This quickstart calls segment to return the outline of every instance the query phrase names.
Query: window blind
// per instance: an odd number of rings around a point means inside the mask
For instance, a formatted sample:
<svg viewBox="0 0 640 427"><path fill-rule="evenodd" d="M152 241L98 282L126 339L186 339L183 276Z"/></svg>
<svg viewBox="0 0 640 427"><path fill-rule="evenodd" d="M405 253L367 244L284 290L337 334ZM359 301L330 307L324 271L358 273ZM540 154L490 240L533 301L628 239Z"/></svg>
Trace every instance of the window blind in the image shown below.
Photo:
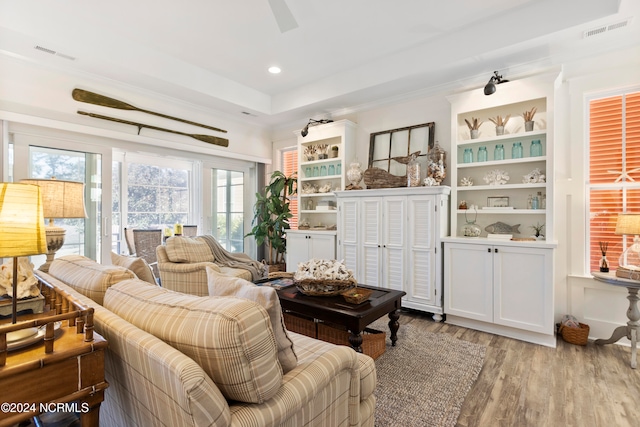
<svg viewBox="0 0 640 427"><path fill-rule="evenodd" d="M627 244L625 237L614 234L618 214L625 212L633 212L640 213L640 91L594 100L589 103L589 181L590 196L589 209L590 214L589 235L589 265L590 271L598 270L601 257L601 242L607 245L607 258L610 270L618 267L618 259Z"/></svg>
<svg viewBox="0 0 640 427"><path fill-rule="evenodd" d="M286 176L290 176L298 170L298 153L296 149L284 151L282 153L282 171ZM293 217L289 219L290 228L294 230L298 228L298 198L297 194L290 198L290 210Z"/></svg>

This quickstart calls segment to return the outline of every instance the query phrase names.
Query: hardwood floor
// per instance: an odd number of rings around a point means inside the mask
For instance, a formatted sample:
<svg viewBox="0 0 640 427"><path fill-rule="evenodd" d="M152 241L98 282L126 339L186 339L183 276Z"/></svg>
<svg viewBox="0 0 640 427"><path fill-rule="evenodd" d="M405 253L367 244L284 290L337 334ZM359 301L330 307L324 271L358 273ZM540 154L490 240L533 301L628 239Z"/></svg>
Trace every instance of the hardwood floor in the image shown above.
<svg viewBox="0 0 640 427"><path fill-rule="evenodd" d="M468 394L461 411L457 426L504 427L544 426L609 427L640 426L640 369L630 368L630 348L619 345L596 346L590 341L587 346L578 346L565 342L560 336L555 349L460 327L432 321L430 316L408 310L402 312L400 322L418 324L427 331L449 334L463 340L484 345L487 349L483 368L478 379Z"/></svg>

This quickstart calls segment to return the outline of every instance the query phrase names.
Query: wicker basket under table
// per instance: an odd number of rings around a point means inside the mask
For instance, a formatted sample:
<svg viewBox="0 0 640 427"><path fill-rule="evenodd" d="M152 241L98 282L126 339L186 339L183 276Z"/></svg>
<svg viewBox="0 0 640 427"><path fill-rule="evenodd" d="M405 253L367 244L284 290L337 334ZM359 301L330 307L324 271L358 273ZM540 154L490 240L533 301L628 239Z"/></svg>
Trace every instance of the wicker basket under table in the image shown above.
<svg viewBox="0 0 640 427"><path fill-rule="evenodd" d="M317 322L312 318L300 315L296 313L289 313L285 312L283 315L287 330L298 333L338 345L343 345L350 346L348 339L350 333L340 326L322 322ZM362 345L363 353L375 359L382 355L386 349L386 335L384 332L366 328L362 335L363 341Z"/></svg>
<svg viewBox="0 0 640 427"><path fill-rule="evenodd" d="M385 352L386 348L386 336L385 332L367 328L362 333L363 342L362 343L362 352L375 360ZM324 341L339 345L351 346L348 339L350 332L339 326L326 323L317 323L317 338Z"/></svg>
<svg viewBox="0 0 640 427"><path fill-rule="evenodd" d="M296 314L290 313L283 313L285 325L287 330L304 335L314 338L317 338L317 329L315 319Z"/></svg>

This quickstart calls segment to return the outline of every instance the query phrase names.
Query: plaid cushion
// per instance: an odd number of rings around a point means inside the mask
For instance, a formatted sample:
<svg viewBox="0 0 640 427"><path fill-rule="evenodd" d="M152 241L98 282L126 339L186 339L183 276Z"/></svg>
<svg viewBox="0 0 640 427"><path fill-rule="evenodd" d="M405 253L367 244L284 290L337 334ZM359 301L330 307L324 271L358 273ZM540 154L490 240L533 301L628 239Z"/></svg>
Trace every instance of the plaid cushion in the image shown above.
<svg viewBox="0 0 640 427"><path fill-rule="evenodd" d="M275 289L267 286L258 286L248 281L241 278L228 276L215 271L210 267L206 267L208 282L209 296L234 296L251 300L256 302L266 309L269 315L278 348L278 359L285 373L296 367L297 363L297 357L293 349L293 343L289 337L284 322L280 302Z"/></svg>
<svg viewBox="0 0 640 427"><path fill-rule="evenodd" d="M205 262L214 262L215 258L208 244L204 241L197 238L192 238L180 236L175 236L166 240L166 250L168 258L172 262L186 262L190 263Z"/></svg>
<svg viewBox="0 0 640 427"><path fill-rule="evenodd" d="M135 278L135 274L129 270L123 267L110 265L102 265L91 259L80 255L67 255L54 259L49 269L49 274L72 287L77 291L102 305L105 293L108 288L113 285L124 280Z"/></svg>
<svg viewBox="0 0 640 427"><path fill-rule="evenodd" d="M124 267L131 271L140 279L152 284L156 284L155 276L150 266L143 258L131 256L121 255L111 252L111 260L114 265Z"/></svg>
<svg viewBox="0 0 640 427"><path fill-rule="evenodd" d="M207 372L226 398L243 402L261 403L275 395L282 383L283 373L277 358L276 344L267 312L257 303L244 299L229 297L199 297L175 292L134 279L125 281L111 287L105 296L104 306L134 325L156 336L193 359Z"/></svg>

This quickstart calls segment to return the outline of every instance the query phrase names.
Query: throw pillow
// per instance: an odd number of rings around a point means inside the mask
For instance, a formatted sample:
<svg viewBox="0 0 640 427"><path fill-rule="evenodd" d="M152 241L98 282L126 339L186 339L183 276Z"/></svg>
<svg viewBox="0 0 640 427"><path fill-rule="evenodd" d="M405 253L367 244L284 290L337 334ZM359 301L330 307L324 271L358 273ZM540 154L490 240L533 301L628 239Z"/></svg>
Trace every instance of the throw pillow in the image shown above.
<svg viewBox="0 0 640 427"><path fill-rule="evenodd" d="M205 262L214 262L215 258L208 244L204 241L197 238L192 238L180 236L168 238L165 245L166 247L167 256L171 262L186 262L190 263Z"/></svg>
<svg viewBox="0 0 640 427"><path fill-rule="evenodd" d="M157 284L155 276L151 268L143 258L131 256L121 255L111 252L111 260L113 265L124 267L130 270L140 279L153 284Z"/></svg>
<svg viewBox="0 0 640 427"><path fill-rule="evenodd" d="M70 286L85 296L90 298L98 304L102 305L106 290L111 286L121 281L134 278L135 276L133 272L123 267L111 265L104 265L81 255L66 255L54 259L49 268L49 274Z"/></svg>
<svg viewBox="0 0 640 427"><path fill-rule="evenodd" d="M289 371L297 366L297 357L293 349L293 342L289 337L284 322L280 302L275 289L267 286L258 286L242 278L229 276L216 271L210 267L206 267L209 293L210 296L234 296L251 300L258 303L267 310L275 336L278 349L278 359L285 373Z"/></svg>
<svg viewBox="0 0 640 427"><path fill-rule="evenodd" d="M193 359L212 379L227 399L250 403L262 403L277 394L283 380L283 373L277 358L277 348L267 312L255 302L233 297L201 297L172 291L135 279L124 281L111 287L105 296L104 306L141 329L159 338Z"/></svg>

